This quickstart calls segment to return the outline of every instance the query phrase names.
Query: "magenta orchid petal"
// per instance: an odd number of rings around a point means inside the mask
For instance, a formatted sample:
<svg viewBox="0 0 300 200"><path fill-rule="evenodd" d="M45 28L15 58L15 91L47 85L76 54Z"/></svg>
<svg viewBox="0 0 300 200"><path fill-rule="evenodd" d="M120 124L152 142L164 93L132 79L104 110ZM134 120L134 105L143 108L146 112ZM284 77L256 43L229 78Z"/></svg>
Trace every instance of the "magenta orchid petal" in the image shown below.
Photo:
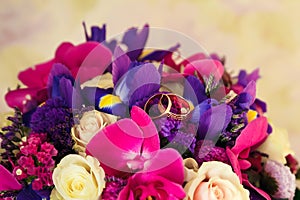
<svg viewBox="0 0 300 200"><path fill-rule="evenodd" d="M185 193L181 185L171 181L165 177L151 174L144 174L138 173L129 178L128 183L125 187L120 193L118 199L119 200L128 199L126 200L143 199L147 199L150 195L150 197L154 197L156 199L173 200L177 200L182 199L185 197Z"/></svg>
<svg viewBox="0 0 300 200"><path fill-rule="evenodd" d="M194 75L195 71L196 72L202 77L205 77L203 76L209 77L211 74L214 75L215 80L218 81L220 80L224 72L224 67L221 62L216 60L210 59L201 59L203 60L198 60L190 63L185 66L184 73L185 73L189 75Z"/></svg>
<svg viewBox="0 0 300 200"><path fill-rule="evenodd" d="M86 147L88 152L99 160L99 162L104 164L109 167L113 168L119 171L128 172L135 170L130 166L135 164L138 165L140 160L140 154L143 142L143 134L137 124L130 119L122 119L113 124L108 126L103 129L93 137ZM141 162L142 166L144 164Z"/></svg>
<svg viewBox="0 0 300 200"><path fill-rule="evenodd" d="M144 172L146 172L150 174L155 175L161 176L173 182L178 184L182 184L184 180L183 160L182 160L181 156L176 150L169 148L165 149L163 149L157 152L153 158L145 163L145 167ZM176 174L173 173L176 172Z"/></svg>
<svg viewBox="0 0 300 200"><path fill-rule="evenodd" d="M239 179L242 184L242 180L243 180L241 171L237 155L233 153L231 149L228 147L226 147L226 153L229 159L234 172L236 173L239 178Z"/></svg>
<svg viewBox="0 0 300 200"><path fill-rule="evenodd" d="M185 66L190 63L194 61L205 59L208 57L203 53L197 53L195 54L194 54L191 56L185 59L181 64Z"/></svg>
<svg viewBox="0 0 300 200"><path fill-rule="evenodd" d="M55 62L55 60L53 59L49 61L41 64L36 65L32 68L29 68L19 73L18 78L23 84L29 87L34 87L41 88L46 86L48 81L48 74L50 73L52 66Z"/></svg>
<svg viewBox="0 0 300 200"><path fill-rule="evenodd" d="M142 131L143 133L144 142L143 143L143 152L154 152L159 150L160 148L160 142L157 130L155 125L147 113L142 109L136 106L133 106L131 110L131 117L133 121L137 124Z"/></svg>
<svg viewBox="0 0 300 200"><path fill-rule="evenodd" d="M265 140L268 135L267 133L268 123L267 118L263 117L260 117L250 122L237 138L235 146L231 149L236 155L240 154L243 151L248 148L250 148L260 143Z"/></svg>
<svg viewBox="0 0 300 200"><path fill-rule="evenodd" d="M22 186L17 180L4 166L0 165L0 191L20 190L22 189Z"/></svg>
<svg viewBox="0 0 300 200"><path fill-rule="evenodd" d="M55 53L55 61L60 63L64 61L66 54L71 48L74 48L74 45L72 43L68 42L64 42L60 44L57 49Z"/></svg>
<svg viewBox="0 0 300 200"><path fill-rule="evenodd" d="M64 64L72 71L72 75L76 78L79 78L80 81L83 82L87 80L103 73L111 62L112 55L109 49L103 45L96 42L87 42L69 49L65 55L63 64ZM90 73L89 70L94 70ZM88 73L87 75L84 73Z"/></svg>
<svg viewBox="0 0 300 200"><path fill-rule="evenodd" d="M15 107L19 108L22 112L25 112L31 110L31 107L34 107L38 105L37 96L38 98L39 89L37 88L21 88L23 89L18 89L11 91L10 91L5 95L5 99L8 105L9 106L13 108Z"/></svg>
<svg viewBox="0 0 300 200"><path fill-rule="evenodd" d="M245 170L251 167L251 163L250 162L246 160L241 160L240 158L239 163L239 165L241 170Z"/></svg>
<svg viewBox="0 0 300 200"><path fill-rule="evenodd" d="M246 176L248 175L244 174L243 175L243 182L242 180L243 185L244 185L256 191L256 192L267 200L271 200L271 197L264 191L256 187L251 184Z"/></svg>

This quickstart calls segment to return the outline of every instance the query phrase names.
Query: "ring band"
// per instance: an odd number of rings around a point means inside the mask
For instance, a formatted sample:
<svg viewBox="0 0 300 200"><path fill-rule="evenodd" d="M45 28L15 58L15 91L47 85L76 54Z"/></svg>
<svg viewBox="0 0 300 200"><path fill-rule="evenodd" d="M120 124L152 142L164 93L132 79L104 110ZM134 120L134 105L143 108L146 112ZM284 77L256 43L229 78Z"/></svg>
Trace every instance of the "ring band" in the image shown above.
<svg viewBox="0 0 300 200"><path fill-rule="evenodd" d="M191 107L189 102L182 97L176 94L172 93L159 93L150 97L147 101L144 106L144 110L149 114L152 119L156 119L165 116L169 117L176 120L182 120L186 118L190 112L191 111Z"/></svg>

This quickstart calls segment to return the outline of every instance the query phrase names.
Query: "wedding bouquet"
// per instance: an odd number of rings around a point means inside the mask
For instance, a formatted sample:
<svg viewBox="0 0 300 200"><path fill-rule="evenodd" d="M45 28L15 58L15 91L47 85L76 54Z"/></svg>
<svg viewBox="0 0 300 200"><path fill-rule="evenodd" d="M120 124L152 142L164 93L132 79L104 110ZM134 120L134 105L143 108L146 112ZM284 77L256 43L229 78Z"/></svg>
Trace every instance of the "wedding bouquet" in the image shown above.
<svg viewBox="0 0 300 200"><path fill-rule="evenodd" d="M151 29L146 24L142 29L130 28L118 39L106 40L106 27L92 27L90 36L84 23L86 42L77 45L67 42L61 43L51 60L20 72L18 77L24 86L8 91L5 97L8 105L14 109L14 115L8 117L0 133L1 148L0 167L0 199L55 199L130 200L139 199L166 200L185 199L189 200L238 199L244 200L299 199L299 192L296 188L296 179L299 166L288 144L287 135L283 130L276 128L265 115L267 108L266 103L256 97L256 81L260 78L258 69L248 74L244 69L236 75L227 72L225 68L225 59L216 55L199 52L187 57L180 53L180 42L167 49L147 47L146 42Z"/></svg>

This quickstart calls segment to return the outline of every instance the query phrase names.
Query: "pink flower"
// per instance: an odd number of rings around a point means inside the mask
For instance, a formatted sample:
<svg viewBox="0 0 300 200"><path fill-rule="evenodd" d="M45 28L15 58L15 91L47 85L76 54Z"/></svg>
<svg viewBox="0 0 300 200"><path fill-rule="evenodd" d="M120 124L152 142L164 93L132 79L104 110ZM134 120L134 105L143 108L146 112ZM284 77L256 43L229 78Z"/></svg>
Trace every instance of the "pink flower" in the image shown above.
<svg viewBox="0 0 300 200"><path fill-rule="evenodd" d="M9 172L4 166L0 165L0 191L21 190L22 186L17 180L12 173Z"/></svg>
<svg viewBox="0 0 300 200"><path fill-rule="evenodd" d="M103 73L108 65L110 64L112 55L109 49L99 43L95 42L86 42L75 46L69 42L65 42L60 45L57 49L54 58L44 63L36 65L34 68L29 68L19 73L18 77L21 82L29 88L18 89L8 92L5 97L7 104L11 107L16 107L20 108L22 112L26 112L30 110L46 100L47 98L47 89L48 77L54 63L60 63L66 66L71 72L73 76L79 78L80 81L83 82Z"/></svg>
<svg viewBox="0 0 300 200"><path fill-rule="evenodd" d="M267 138L268 134L267 132L268 124L267 118L263 117L259 117L249 123L237 138L235 145L231 149L227 146L226 152L234 171L238 176L241 182L244 185L251 188L255 190L262 196L266 199L270 200L270 196L262 190L252 185L249 181L247 175L243 173L243 170L247 170L251 167L251 163L247 159L251 150L256 148L259 145Z"/></svg>
<svg viewBox="0 0 300 200"><path fill-rule="evenodd" d="M170 199L174 200L178 199L182 199L186 196L182 186L183 182L182 178L184 174L183 169L183 163L181 159L177 156L180 156L176 150L168 149L159 153L153 160L153 165L159 165L159 163L164 162L161 159L168 156L171 157L178 157L178 158L175 162L171 163L163 168L152 172L151 166L147 171L140 172L142 173L137 173L130 177L127 184L124 189L120 193L118 198L119 200L126 199L130 200L139 199L147 199L147 197L151 197L155 199Z"/></svg>
<svg viewBox="0 0 300 200"><path fill-rule="evenodd" d="M134 106L131 111L131 119L123 119L106 127L97 133L86 146L88 153L98 159L105 171L110 176L122 176L129 173L138 173L129 178L128 184L121 193L120 199L134 199L137 195L143 199L144 196L153 196L170 194L173 195L173 199L179 199L184 197L184 192L182 187L184 176L183 161L180 154L176 151L172 149L160 149L158 133L154 124L151 119L141 108Z"/></svg>
<svg viewBox="0 0 300 200"><path fill-rule="evenodd" d="M46 142L42 144L41 147L41 151L46 152L48 154L50 155L48 156L56 156L58 152L57 151L52 144Z"/></svg>
<svg viewBox="0 0 300 200"><path fill-rule="evenodd" d="M38 191L43 189L43 183L40 178L37 178L33 180L32 185L33 190L34 190Z"/></svg>

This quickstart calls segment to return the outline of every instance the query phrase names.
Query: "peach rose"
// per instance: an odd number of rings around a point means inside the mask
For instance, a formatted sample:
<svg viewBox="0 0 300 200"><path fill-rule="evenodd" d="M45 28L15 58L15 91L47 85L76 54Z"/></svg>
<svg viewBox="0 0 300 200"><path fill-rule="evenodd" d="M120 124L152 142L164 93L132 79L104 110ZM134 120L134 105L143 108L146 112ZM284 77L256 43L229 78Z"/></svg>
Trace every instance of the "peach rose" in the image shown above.
<svg viewBox="0 0 300 200"><path fill-rule="evenodd" d="M198 170L198 165L195 160L189 158L184 160L185 168L185 180L187 183L184 189L187 195L185 199L188 200L249 200L249 191L244 188L240 183L238 176L233 172L230 166L224 163L217 161L204 162Z"/></svg>
<svg viewBox="0 0 300 200"><path fill-rule="evenodd" d="M86 144L91 140L94 135L107 125L108 125L117 121L117 117L112 115L97 111L98 110L93 110L84 113L80 120L80 124L74 126L72 130L72 135L76 142L75 146L74 148L80 151L85 148Z"/></svg>

